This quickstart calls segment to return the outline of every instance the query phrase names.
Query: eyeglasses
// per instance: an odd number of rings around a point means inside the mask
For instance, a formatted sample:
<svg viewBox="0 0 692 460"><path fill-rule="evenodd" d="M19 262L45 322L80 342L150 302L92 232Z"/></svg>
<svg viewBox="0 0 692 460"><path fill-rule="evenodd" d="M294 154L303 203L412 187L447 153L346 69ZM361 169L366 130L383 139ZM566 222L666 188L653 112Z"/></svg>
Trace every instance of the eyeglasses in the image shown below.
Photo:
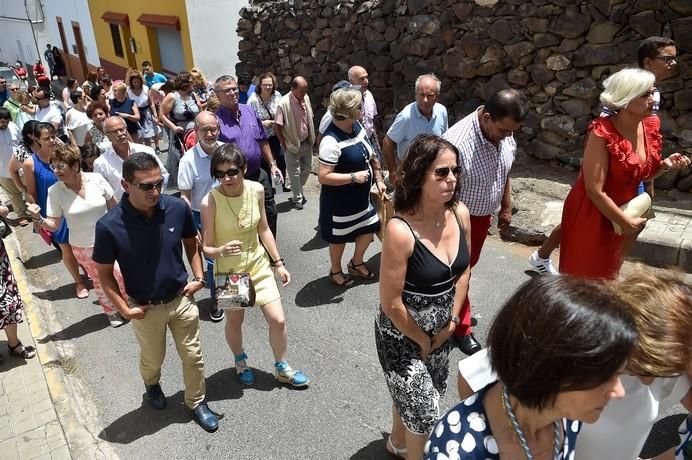
<svg viewBox="0 0 692 460"><path fill-rule="evenodd" d="M663 60L662 61L669 65L673 63L677 63L677 58L676 56L668 55L665 55L661 56L657 56L653 59Z"/></svg>
<svg viewBox="0 0 692 460"><path fill-rule="evenodd" d="M153 183L132 183L132 185L138 188L143 191L147 192L148 191L152 191L153 189L162 190L164 182L163 178L157 182Z"/></svg>
<svg viewBox="0 0 692 460"><path fill-rule="evenodd" d="M66 163L61 161L61 162L50 163L50 169L54 172L68 168L70 166Z"/></svg>
<svg viewBox="0 0 692 460"><path fill-rule="evenodd" d="M20 89L16 87L12 87L11 86L10 91L17 91Z"/></svg>
<svg viewBox="0 0 692 460"><path fill-rule="evenodd" d="M214 171L214 177L219 180L223 178L224 176L233 177L237 176L241 171L239 168L229 168L229 169L225 171L217 170Z"/></svg>
<svg viewBox="0 0 692 460"><path fill-rule="evenodd" d="M128 130L127 129L126 127L123 127L119 128L115 128L105 132L108 134L112 134L116 133L121 134L119 133L124 133Z"/></svg>
<svg viewBox="0 0 692 460"><path fill-rule="evenodd" d="M219 127L203 127L198 129L198 130L204 134L207 133L213 134L217 134L219 131Z"/></svg>
<svg viewBox="0 0 692 460"><path fill-rule="evenodd" d="M437 168L432 172L437 179L442 180L447 178L450 172L452 173L455 178L458 178L461 174L462 169L461 166L456 166L452 167L445 167Z"/></svg>
<svg viewBox="0 0 692 460"><path fill-rule="evenodd" d="M230 88L222 89L219 91L226 94L236 93L239 92L239 88L237 87L228 87Z"/></svg>

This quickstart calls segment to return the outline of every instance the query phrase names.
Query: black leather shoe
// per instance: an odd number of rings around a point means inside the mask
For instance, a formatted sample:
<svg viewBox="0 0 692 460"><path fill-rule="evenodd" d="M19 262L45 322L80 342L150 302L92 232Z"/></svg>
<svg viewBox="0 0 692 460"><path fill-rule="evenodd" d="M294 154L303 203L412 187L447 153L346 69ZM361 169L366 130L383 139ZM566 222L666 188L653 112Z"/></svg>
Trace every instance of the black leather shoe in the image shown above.
<svg viewBox="0 0 692 460"><path fill-rule="evenodd" d="M155 408L159 410L165 409L167 404L165 396L159 384L153 385L146 385L147 397L151 405Z"/></svg>
<svg viewBox="0 0 692 460"><path fill-rule="evenodd" d="M454 335L454 339L459 349L464 353L469 356L474 354L482 349L481 345L472 334L469 334L464 336L458 336Z"/></svg>
<svg viewBox="0 0 692 460"><path fill-rule="evenodd" d="M196 406L194 410L194 415L196 420L202 428L209 432L215 432L218 428L218 419L216 415L210 410L205 402L204 402Z"/></svg>

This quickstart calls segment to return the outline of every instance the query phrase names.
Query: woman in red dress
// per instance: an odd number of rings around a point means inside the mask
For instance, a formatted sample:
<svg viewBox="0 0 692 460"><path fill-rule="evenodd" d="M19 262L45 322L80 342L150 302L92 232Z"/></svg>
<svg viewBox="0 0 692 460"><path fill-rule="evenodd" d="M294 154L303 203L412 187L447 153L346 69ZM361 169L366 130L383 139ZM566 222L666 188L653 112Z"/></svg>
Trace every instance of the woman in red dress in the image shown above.
<svg viewBox="0 0 692 460"><path fill-rule="evenodd" d="M671 168L683 168L690 164L690 159L676 152L662 161L661 156L662 142L659 117L652 115L654 103L654 74L641 69L624 69L607 78L600 98L603 105L617 112L613 117L598 117L589 126L581 171L565 202L562 218L562 231L560 243L560 273L591 278L617 278L623 259L623 245L633 242L645 225L646 219L641 217L629 217L619 207L636 196L638 185L641 181L647 181ZM624 235L615 234L612 222L618 223L623 229Z"/></svg>

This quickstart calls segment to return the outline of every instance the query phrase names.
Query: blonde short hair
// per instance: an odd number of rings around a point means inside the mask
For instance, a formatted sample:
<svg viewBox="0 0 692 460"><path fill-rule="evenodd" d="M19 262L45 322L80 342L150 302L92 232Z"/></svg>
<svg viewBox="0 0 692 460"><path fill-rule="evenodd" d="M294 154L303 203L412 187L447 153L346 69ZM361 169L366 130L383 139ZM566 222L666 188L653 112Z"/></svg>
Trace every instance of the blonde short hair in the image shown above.
<svg viewBox="0 0 692 460"><path fill-rule="evenodd" d="M655 81L655 75L647 70L636 68L625 68L609 76L604 82L604 90L600 96L600 101L603 106L613 110L619 110L626 107L632 100L645 94L651 87Z"/></svg>
<svg viewBox="0 0 692 460"><path fill-rule="evenodd" d="M616 284L616 288L619 297L631 306L639 334L639 339L628 364L628 371L636 375L655 377L671 377L684 373L692 357L692 288L679 274L668 272L653 274L650 268L645 269L641 268Z"/></svg>
<svg viewBox="0 0 692 460"><path fill-rule="evenodd" d="M329 111L335 119L351 119L355 120L360 118L362 97L361 92L353 89L339 89L331 93L328 109Z"/></svg>
<svg viewBox="0 0 692 460"><path fill-rule="evenodd" d="M190 70L191 80L191 84L196 87L207 87L207 81L202 71L195 67Z"/></svg>
<svg viewBox="0 0 692 460"><path fill-rule="evenodd" d="M113 89L114 92L119 91L126 91L127 89L127 84L121 81L114 84L112 89Z"/></svg>

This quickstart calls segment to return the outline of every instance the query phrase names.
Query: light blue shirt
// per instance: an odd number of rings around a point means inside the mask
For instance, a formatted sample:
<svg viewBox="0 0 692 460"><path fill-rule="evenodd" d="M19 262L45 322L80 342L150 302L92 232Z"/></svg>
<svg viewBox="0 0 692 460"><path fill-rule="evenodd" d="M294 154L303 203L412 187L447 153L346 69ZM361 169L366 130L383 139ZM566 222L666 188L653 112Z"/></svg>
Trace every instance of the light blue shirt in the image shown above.
<svg viewBox="0 0 692 460"><path fill-rule="evenodd" d="M151 76L145 73L144 76L145 84L150 88L154 85L152 84L160 83L164 83L167 81L167 77L166 77L162 74L154 72Z"/></svg>
<svg viewBox="0 0 692 460"><path fill-rule="evenodd" d="M402 111L398 113L392 125L387 133L388 137L397 144L397 156L400 162L403 159L410 143L417 135L426 133L433 134L440 136L448 129L448 117L446 107L439 103L435 103L433 107L431 118L428 120L420 111L415 101L405 107Z"/></svg>

